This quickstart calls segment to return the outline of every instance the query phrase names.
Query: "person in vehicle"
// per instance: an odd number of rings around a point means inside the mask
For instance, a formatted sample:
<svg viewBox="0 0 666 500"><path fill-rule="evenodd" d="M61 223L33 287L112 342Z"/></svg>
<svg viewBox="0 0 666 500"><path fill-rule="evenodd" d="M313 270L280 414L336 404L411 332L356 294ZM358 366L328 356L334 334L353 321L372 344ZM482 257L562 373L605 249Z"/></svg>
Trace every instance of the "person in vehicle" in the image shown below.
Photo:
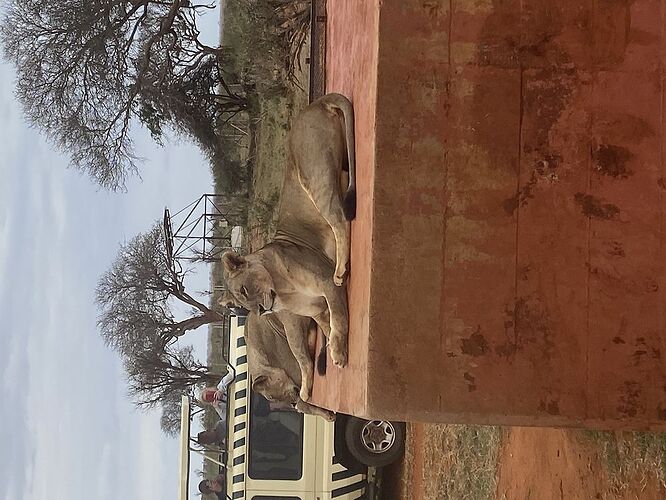
<svg viewBox="0 0 666 500"><path fill-rule="evenodd" d="M226 442L226 437L227 431L226 422L220 419L212 429L199 432L196 439L197 443L202 446L209 445L217 446L224 449Z"/></svg>
<svg viewBox="0 0 666 500"><path fill-rule="evenodd" d="M207 494L214 493L220 498L224 498L224 489L225 479L223 474L219 474L219 475L212 479L205 479L200 482L198 486L199 491L203 494Z"/></svg>
<svg viewBox="0 0 666 500"><path fill-rule="evenodd" d="M200 394L199 399L202 403L212 405L226 426L227 398L227 387L231 382L235 375L234 370L229 370L216 387L207 387L202 390Z"/></svg>

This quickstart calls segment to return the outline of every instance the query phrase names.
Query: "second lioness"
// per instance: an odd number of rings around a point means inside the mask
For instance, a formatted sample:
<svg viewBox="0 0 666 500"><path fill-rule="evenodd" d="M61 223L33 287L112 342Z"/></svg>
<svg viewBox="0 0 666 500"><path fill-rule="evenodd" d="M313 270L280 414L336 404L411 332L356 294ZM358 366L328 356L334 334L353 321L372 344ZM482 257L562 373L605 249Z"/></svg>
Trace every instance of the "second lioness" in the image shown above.
<svg viewBox="0 0 666 500"><path fill-rule="evenodd" d="M230 251L223 255L226 282L229 290L239 304L258 314L268 314L274 311L286 311L299 315L313 318L328 337L333 363L343 367L347 360L348 315L346 290L341 286L348 268L350 226L345 214L350 215L354 204L354 147L353 114L351 104L345 97L337 94L329 94L311 104L295 120L289 135L289 162L286 169L275 239L260 250L245 256ZM303 384L302 399L307 400L308 384ZM349 181L344 194L342 186L349 177ZM301 371L308 368L301 363ZM348 167L348 177L344 167Z"/></svg>
<svg viewBox="0 0 666 500"><path fill-rule="evenodd" d="M303 347L310 355L314 352L317 333L311 319L295 316L288 313L276 313L262 317L250 312L247 318L245 333L251 389L271 401L278 401L292 404L299 412L320 416L329 421L335 420L334 414L327 410L307 403L300 398L300 386L298 382L301 377L300 367L287 341L283 327L285 323L301 330L300 336L303 340Z"/></svg>

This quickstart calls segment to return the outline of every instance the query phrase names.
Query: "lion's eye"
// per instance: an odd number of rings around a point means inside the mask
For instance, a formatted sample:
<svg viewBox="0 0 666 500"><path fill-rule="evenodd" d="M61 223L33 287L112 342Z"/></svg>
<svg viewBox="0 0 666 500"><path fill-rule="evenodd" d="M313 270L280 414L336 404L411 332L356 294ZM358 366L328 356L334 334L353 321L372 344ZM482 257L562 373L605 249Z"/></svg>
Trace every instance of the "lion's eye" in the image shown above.
<svg viewBox="0 0 666 500"><path fill-rule="evenodd" d="M245 299L246 298L248 297L248 292L245 286L242 286L241 289L241 293Z"/></svg>

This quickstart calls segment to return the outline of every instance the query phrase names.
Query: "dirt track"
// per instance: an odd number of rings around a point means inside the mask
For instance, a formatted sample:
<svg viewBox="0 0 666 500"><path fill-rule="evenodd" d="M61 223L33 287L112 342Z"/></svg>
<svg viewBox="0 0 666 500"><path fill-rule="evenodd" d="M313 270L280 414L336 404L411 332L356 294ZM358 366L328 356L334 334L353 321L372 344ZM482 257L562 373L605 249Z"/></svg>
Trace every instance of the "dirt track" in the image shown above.
<svg viewBox="0 0 666 500"><path fill-rule="evenodd" d="M479 471L469 470L467 478L458 476L458 480L468 480L470 485L454 492L454 486L446 483L451 480L452 459L449 448L428 438L438 426L418 424L409 424L407 450L404 460L387 469L384 474L385 482L383 496L384 500L427 500L492 498L511 500L533 499L537 500L588 499L612 500L625 499L656 500L666 498L666 491L652 472L645 471L632 474L623 489L618 492L613 487L599 449L589 442L582 439L579 432L554 429L528 428L514 428L501 430L501 444L498 457L497 482L488 494L482 493L475 483L479 475Z"/></svg>

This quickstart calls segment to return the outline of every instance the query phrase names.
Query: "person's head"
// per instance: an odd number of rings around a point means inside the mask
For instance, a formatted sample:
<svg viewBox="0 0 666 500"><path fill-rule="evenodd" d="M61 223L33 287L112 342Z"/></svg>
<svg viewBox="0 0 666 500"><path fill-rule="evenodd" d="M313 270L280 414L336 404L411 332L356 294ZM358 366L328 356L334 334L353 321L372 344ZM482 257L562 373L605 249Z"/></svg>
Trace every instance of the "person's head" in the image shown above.
<svg viewBox="0 0 666 500"><path fill-rule="evenodd" d="M197 438L197 444L202 445L217 444L218 440L218 436L214 430L206 430L198 433Z"/></svg>
<svg viewBox="0 0 666 500"><path fill-rule="evenodd" d="M199 398L202 402L207 403L213 403L215 398L215 394L217 390L215 387L206 387L201 391L200 398Z"/></svg>
<svg viewBox="0 0 666 500"><path fill-rule="evenodd" d="M222 492L222 485L217 477L216 479L203 480L200 482L198 487L200 492L203 494L218 492Z"/></svg>

